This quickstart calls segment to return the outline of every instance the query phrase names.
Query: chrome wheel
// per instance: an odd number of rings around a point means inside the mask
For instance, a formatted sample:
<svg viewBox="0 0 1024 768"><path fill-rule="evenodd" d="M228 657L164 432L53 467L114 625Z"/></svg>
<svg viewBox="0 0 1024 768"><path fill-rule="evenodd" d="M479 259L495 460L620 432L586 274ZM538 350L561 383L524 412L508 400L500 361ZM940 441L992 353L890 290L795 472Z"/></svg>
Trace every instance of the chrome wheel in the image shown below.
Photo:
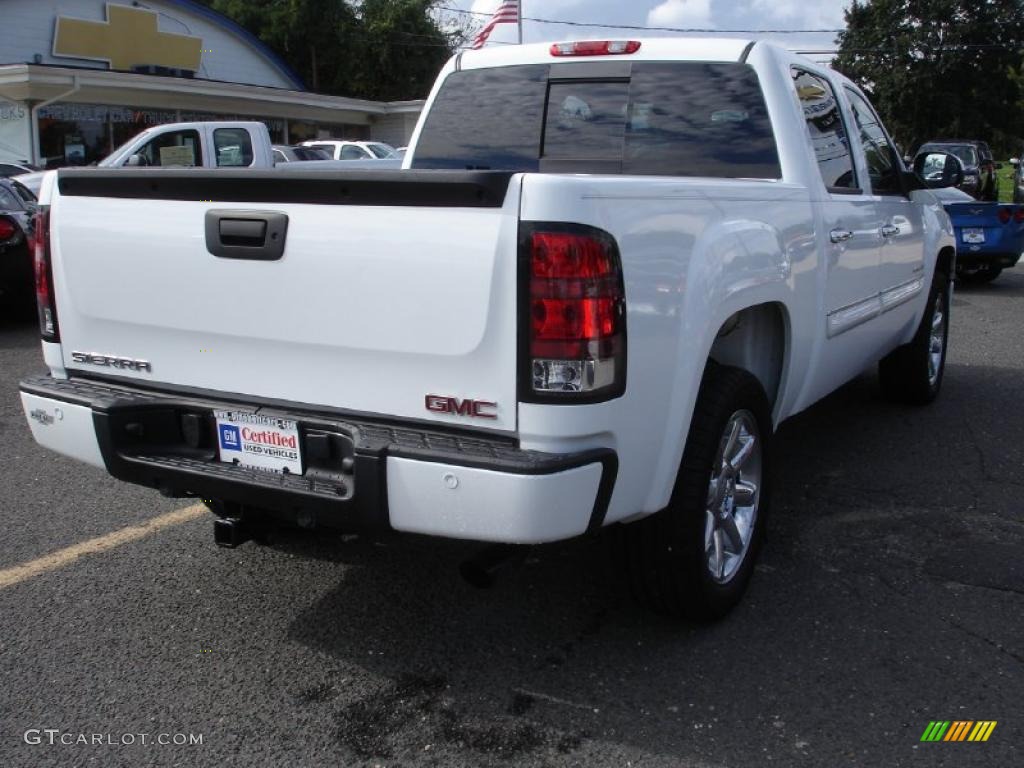
<svg viewBox="0 0 1024 768"><path fill-rule="evenodd" d="M762 477L762 441L754 415L748 409L734 412L726 424L712 468L707 499L704 545L706 567L713 580L721 584L729 582L741 566L749 550L756 524Z"/></svg>
<svg viewBox="0 0 1024 768"><path fill-rule="evenodd" d="M946 319L943 302L944 294L940 292L936 298L933 310L930 333L928 363L928 380L931 387L936 386L942 367L945 342L945 335Z"/></svg>

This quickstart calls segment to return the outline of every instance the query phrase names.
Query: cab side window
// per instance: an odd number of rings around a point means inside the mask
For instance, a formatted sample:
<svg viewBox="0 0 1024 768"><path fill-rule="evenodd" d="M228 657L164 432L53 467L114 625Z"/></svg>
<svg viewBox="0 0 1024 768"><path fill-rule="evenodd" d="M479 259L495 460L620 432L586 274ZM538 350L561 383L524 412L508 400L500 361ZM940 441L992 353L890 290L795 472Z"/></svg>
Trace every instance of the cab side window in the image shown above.
<svg viewBox="0 0 1024 768"><path fill-rule="evenodd" d="M328 154L330 159L335 159L335 145L331 144L312 144L311 148L320 150Z"/></svg>
<svg viewBox="0 0 1024 768"><path fill-rule="evenodd" d="M214 148L217 167L247 167L253 164L254 156L253 149L249 132L243 128L222 128L214 130Z"/></svg>
<svg viewBox="0 0 1024 768"><path fill-rule="evenodd" d="M831 192L859 192L848 136L835 92L831 85L823 78L799 68L792 68L791 73L796 96L805 118L810 143L826 188Z"/></svg>
<svg viewBox="0 0 1024 768"><path fill-rule="evenodd" d="M854 116L859 140L863 149L868 169L872 192L881 195L903 195L904 192L900 177L900 168L895 149L888 139L877 116L866 100L858 92L845 88Z"/></svg>
<svg viewBox="0 0 1024 768"><path fill-rule="evenodd" d="M368 157L367 153L361 148L355 145L346 145L342 147L341 152L340 159L345 160L356 160L367 159Z"/></svg>
<svg viewBox="0 0 1024 768"><path fill-rule="evenodd" d="M164 133L156 137L141 148L137 154L140 158L139 165L152 166L182 166L187 167L202 166L200 155L200 140L198 132L192 129Z"/></svg>

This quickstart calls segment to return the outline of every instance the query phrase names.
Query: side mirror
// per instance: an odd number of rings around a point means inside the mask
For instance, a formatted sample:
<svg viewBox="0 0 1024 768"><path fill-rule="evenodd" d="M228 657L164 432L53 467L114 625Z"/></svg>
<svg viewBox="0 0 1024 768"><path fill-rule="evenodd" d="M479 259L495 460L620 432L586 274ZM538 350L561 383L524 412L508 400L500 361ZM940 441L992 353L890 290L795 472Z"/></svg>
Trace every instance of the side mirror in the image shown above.
<svg viewBox="0 0 1024 768"><path fill-rule="evenodd" d="M125 163L125 167L138 167L147 165L146 158L142 155L137 153L130 155Z"/></svg>
<svg viewBox="0 0 1024 768"><path fill-rule="evenodd" d="M943 188L956 187L962 184L964 180L963 164L956 156L942 152L926 152L918 155L915 159L913 165L913 170L927 188Z"/></svg>
<svg viewBox="0 0 1024 768"><path fill-rule="evenodd" d="M1015 157L1009 160L1010 165L1016 168L1020 165L1020 159Z"/></svg>

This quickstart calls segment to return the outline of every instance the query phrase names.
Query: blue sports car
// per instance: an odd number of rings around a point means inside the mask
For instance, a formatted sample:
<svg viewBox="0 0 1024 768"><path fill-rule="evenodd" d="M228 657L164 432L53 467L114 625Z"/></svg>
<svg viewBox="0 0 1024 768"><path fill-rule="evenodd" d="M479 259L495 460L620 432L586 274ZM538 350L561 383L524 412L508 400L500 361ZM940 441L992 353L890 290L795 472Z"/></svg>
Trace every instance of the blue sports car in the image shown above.
<svg viewBox="0 0 1024 768"><path fill-rule="evenodd" d="M957 277L965 282L989 282L998 277L1002 270L1016 265L1024 250L1024 206L1020 205L977 201L969 195L953 188L931 190L939 197L951 219L955 232L957 247Z"/></svg>

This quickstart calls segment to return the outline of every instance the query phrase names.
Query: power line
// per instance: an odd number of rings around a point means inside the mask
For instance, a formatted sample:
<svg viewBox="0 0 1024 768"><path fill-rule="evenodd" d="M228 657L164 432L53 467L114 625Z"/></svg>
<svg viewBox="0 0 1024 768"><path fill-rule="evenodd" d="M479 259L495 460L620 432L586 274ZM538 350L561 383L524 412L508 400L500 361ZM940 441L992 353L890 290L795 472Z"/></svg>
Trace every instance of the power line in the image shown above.
<svg viewBox="0 0 1024 768"><path fill-rule="evenodd" d="M833 34L850 31L846 28L814 29L730 29L708 28L688 28L583 22L523 16L523 20L543 24L636 31L649 31L691 33L728 34ZM464 15L490 18L493 14L439 5L434 7L438 10ZM957 24L958 28L1000 26L1005 27L1007 22L999 20L986 21L976 21L969 24Z"/></svg>
<svg viewBox="0 0 1024 768"><path fill-rule="evenodd" d="M650 31L692 33L747 34L821 34L842 32L846 29L725 29L703 28L683 28L639 25L613 24L607 24L550 19L524 16L523 21L545 24L561 25L573 27L584 27L627 30L632 31ZM483 17L489 18L492 14L439 5L436 9L458 14Z"/></svg>

